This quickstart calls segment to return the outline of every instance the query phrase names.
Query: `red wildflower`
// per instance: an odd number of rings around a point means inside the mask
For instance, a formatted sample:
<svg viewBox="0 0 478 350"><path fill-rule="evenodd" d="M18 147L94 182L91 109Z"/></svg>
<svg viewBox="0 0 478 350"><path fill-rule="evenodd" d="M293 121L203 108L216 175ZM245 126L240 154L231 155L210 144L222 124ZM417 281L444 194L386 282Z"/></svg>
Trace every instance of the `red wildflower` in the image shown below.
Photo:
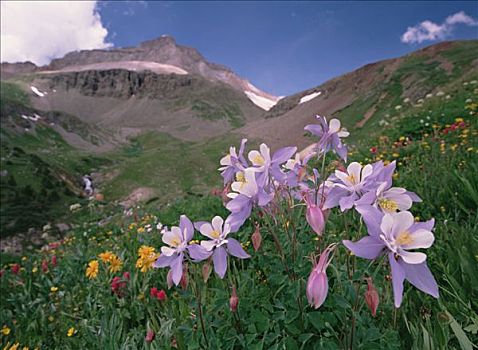
<svg viewBox="0 0 478 350"><path fill-rule="evenodd" d="M127 271L123 273L123 277L125 280L129 280L130 278L130 273Z"/></svg>
<svg viewBox="0 0 478 350"><path fill-rule="evenodd" d="M53 255L51 259L51 265L54 267L58 266L57 265L57 259L56 255Z"/></svg>
<svg viewBox="0 0 478 350"><path fill-rule="evenodd" d="M17 275L19 273L20 269L20 265L18 264L13 264L11 267L11 269L12 273Z"/></svg>
<svg viewBox="0 0 478 350"><path fill-rule="evenodd" d="M153 298L155 298L158 292L158 289L156 287L152 287L150 290L150 296Z"/></svg>
<svg viewBox="0 0 478 350"><path fill-rule="evenodd" d="M156 295L157 299L161 301L165 301L167 298L167 296L164 290L159 290L161 291L158 291Z"/></svg>
<svg viewBox="0 0 478 350"><path fill-rule="evenodd" d="M370 147L370 151L372 154L376 154L377 152L377 147L372 147L371 149Z"/></svg>
<svg viewBox="0 0 478 350"><path fill-rule="evenodd" d="M154 340L155 336L155 334L153 330L148 330L145 339L146 342L150 343Z"/></svg>
<svg viewBox="0 0 478 350"><path fill-rule="evenodd" d="M114 277L111 283L111 289L113 293L119 297L121 297L124 295L124 291L123 290L126 286L126 281L122 280L120 277L116 276L117 277Z"/></svg>
<svg viewBox="0 0 478 350"><path fill-rule="evenodd" d="M43 259L45 260L42 260L41 266L42 270L44 273L48 272L48 264L47 260Z"/></svg>
<svg viewBox="0 0 478 350"><path fill-rule="evenodd" d="M150 294L151 298L155 298L158 300L163 301L167 299L167 296L164 290L159 290L155 287L152 287L150 290Z"/></svg>

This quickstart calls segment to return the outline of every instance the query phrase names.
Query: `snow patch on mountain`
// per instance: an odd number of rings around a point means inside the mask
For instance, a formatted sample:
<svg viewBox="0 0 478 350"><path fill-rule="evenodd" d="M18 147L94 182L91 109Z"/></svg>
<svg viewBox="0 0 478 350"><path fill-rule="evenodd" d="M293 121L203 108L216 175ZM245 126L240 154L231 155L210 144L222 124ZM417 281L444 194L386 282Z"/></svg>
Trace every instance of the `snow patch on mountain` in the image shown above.
<svg viewBox="0 0 478 350"><path fill-rule="evenodd" d="M269 111L273 106L277 104L278 99L271 99L263 96L259 96L259 95L253 92L249 91L244 91L244 92L247 96L254 104L263 109L267 111Z"/></svg>
<svg viewBox="0 0 478 350"><path fill-rule="evenodd" d="M301 104L309 101L321 95L321 91L317 92L316 92L303 96L300 100L298 104Z"/></svg>
<svg viewBox="0 0 478 350"><path fill-rule="evenodd" d="M45 92L41 92L37 87L33 86L31 86L31 90L38 96L40 97L44 97L47 93Z"/></svg>
<svg viewBox="0 0 478 350"><path fill-rule="evenodd" d="M45 71L41 73L73 72L92 70L99 70L122 69L132 71L146 71L148 70L158 74L173 74L184 75L188 74L188 71L176 66L168 64L164 64L150 61L112 61L108 62L104 62L82 65L74 65L65 67L59 70L51 71Z"/></svg>

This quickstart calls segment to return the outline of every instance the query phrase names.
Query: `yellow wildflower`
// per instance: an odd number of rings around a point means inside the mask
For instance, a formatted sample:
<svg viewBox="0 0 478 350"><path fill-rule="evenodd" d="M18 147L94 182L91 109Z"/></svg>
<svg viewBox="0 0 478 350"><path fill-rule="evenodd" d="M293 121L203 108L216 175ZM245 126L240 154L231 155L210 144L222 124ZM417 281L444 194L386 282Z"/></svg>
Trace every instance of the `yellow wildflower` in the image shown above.
<svg viewBox="0 0 478 350"><path fill-rule="evenodd" d="M38 268L36 267L35 266L32 270L32 273L34 273L38 272Z"/></svg>
<svg viewBox="0 0 478 350"><path fill-rule="evenodd" d="M97 260L93 260L88 263L88 266L86 270L86 276L90 279L96 278L99 270L99 264Z"/></svg>
<svg viewBox="0 0 478 350"><path fill-rule="evenodd" d="M105 263L110 262L114 255L111 251L106 251L104 252L99 254L99 258Z"/></svg>
<svg viewBox="0 0 478 350"><path fill-rule="evenodd" d="M122 267L123 263L120 258L115 255L114 254L110 261L110 264L109 271L113 273L120 271Z"/></svg>
<svg viewBox="0 0 478 350"><path fill-rule="evenodd" d="M397 158L400 156L398 153L394 153L393 152L392 157Z"/></svg>
<svg viewBox="0 0 478 350"><path fill-rule="evenodd" d="M5 325L4 325L1 330L1 333L4 335L9 335L11 331L11 329Z"/></svg>
<svg viewBox="0 0 478 350"><path fill-rule="evenodd" d="M145 232L145 228L143 227L139 227L137 231L138 234L143 233Z"/></svg>
<svg viewBox="0 0 478 350"><path fill-rule="evenodd" d="M50 291L54 293L58 291L58 287L52 286L50 289Z"/></svg>
<svg viewBox="0 0 478 350"><path fill-rule="evenodd" d="M138 249L138 253L139 257L136 263L136 267L140 269L141 272L146 272L151 268L152 264L156 261L160 254L156 253L155 254L155 249L152 247L146 246L142 246Z"/></svg>
<svg viewBox="0 0 478 350"><path fill-rule="evenodd" d="M67 336L70 337L72 337L75 333L76 331L74 327L70 327L67 332Z"/></svg>
<svg viewBox="0 0 478 350"><path fill-rule="evenodd" d="M8 342L6 346L5 345L4 350L17 350L20 344L19 343L15 343L10 346L10 342Z"/></svg>
<svg viewBox="0 0 478 350"><path fill-rule="evenodd" d="M52 322L54 321L54 317L50 315L48 318L49 321Z"/></svg>

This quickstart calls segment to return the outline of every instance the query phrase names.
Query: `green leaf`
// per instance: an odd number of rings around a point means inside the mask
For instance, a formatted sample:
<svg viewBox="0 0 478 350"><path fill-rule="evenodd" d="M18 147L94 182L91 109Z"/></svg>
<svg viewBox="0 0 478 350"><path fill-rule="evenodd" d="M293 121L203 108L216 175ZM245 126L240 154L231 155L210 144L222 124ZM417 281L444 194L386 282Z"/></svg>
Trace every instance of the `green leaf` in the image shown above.
<svg viewBox="0 0 478 350"><path fill-rule="evenodd" d="M450 325L453 331L459 342L462 349L465 350L472 350L473 346L473 345L464 332L461 326L460 325L448 311L446 311L446 313L450 320L451 320Z"/></svg>

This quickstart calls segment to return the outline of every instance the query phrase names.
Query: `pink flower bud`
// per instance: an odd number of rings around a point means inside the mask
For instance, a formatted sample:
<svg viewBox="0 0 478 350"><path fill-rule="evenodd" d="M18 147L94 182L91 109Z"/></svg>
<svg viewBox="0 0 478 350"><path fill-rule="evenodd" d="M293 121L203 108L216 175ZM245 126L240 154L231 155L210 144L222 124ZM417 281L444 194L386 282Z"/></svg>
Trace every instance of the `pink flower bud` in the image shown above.
<svg viewBox="0 0 478 350"><path fill-rule="evenodd" d="M321 235L325 226L325 218L324 213L320 207L315 204L312 200L305 196L305 201L307 206L306 213L306 219L309 224L313 230L316 234Z"/></svg>
<svg viewBox="0 0 478 350"><path fill-rule="evenodd" d="M41 267L43 272L46 273L48 270L48 264L47 260L42 260Z"/></svg>
<svg viewBox="0 0 478 350"><path fill-rule="evenodd" d="M328 281L326 273L326 269L330 263L329 254L335 249L335 245L330 245L324 250L320 256L319 261L312 271L308 279L306 290L306 294L310 305L317 309L322 305L326 298L328 293Z"/></svg>
<svg viewBox="0 0 478 350"><path fill-rule="evenodd" d="M180 282L181 288L184 290L186 290L188 285L188 267L186 263L183 268L183 273Z"/></svg>
<svg viewBox="0 0 478 350"><path fill-rule="evenodd" d="M153 330L148 330L146 335L145 340L147 343L151 343L155 338L155 334Z"/></svg>
<svg viewBox="0 0 478 350"><path fill-rule="evenodd" d="M256 224L256 228L251 238L254 249L257 252L259 249L261 245L262 237L260 233L260 228L258 224Z"/></svg>
<svg viewBox="0 0 478 350"><path fill-rule="evenodd" d="M202 275L204 283L208 283L207 282L210 276L211 272L211 265L209 260L205 262L202 267Z"/></svg>
<svg viewBox="0 0 478 350"><path fill-rule="evenodd" d="M235 285L233 285L232 292L229 302L230 302L230 311L234 313L236 312L238 307L239 299L236 292L236 288Z"/></svg>
<svg viewBox="0 0 478 350"><path fill-rule="evenodd" d="M171 288L173 285L172 274L170 269L167 274L167 283L168 289L172 289Z"/></svg>
<svg viewBox="0 0 478 350"><path fill-rule="evenodd" d="M377 291L374 285L371 277L367 277L369 278L366 278L367 282L368 285L367 290L364 295L366 304L372 313L372 314L375 318L379 302L379 296Z"/></svg>

